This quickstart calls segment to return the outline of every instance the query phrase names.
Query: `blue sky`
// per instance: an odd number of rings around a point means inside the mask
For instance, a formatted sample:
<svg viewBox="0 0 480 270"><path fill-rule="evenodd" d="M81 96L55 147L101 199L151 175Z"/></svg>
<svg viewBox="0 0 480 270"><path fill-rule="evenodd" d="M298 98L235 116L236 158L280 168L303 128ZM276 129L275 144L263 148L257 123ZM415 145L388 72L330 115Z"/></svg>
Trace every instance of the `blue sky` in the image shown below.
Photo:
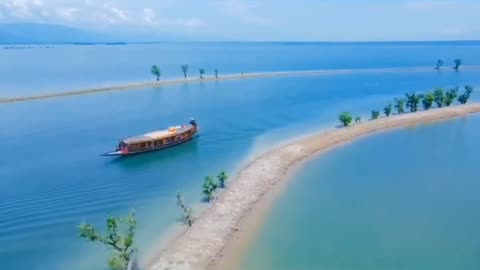
<svg viewBox="0 0 480 270"><path fill-rule="evenodd" d="M384 0L299 0L295 1L279 0L109 0L0 0L0 23L22 22L53 23L106 32L140 32L181 36L199 40L254 41L377 41L400 40L445 40L480 39L480 23L478 18L480 10L480 0L398 0L394 1Z"/></svg>

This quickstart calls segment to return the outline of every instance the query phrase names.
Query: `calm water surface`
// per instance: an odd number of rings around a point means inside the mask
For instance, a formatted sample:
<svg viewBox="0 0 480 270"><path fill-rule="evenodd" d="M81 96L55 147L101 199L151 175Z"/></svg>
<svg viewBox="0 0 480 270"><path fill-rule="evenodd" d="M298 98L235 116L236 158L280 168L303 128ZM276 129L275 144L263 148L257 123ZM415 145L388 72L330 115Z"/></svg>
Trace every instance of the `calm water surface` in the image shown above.
<svg viewBox="0 0 480 270"><path fill-rule="evenodd" d="M375 135L342 147L310 161L294 176L294 180L278 201L267 218L266 223L243 261L242 270L259 269L327 269L331 270L344 269L448 269L471 270L480 268L480 214L477 209L480 202L480 190L478 156L480 129L480 116L459 119Z"/></svg>
<svg viewBox="0 0 480 270"><path fill-rule="evenodd" d="M440 45L434 43L416 44L402 43L390 45L384 44L332 44L310 43L176 43L154 44L134 44L117 46L101 45L90 46L68 45L34 46L28 49L5 49L0 46L0 97L17 96L49 92L58 92L80 88L106 86L127 82L153 80L150 70L151 65L156 64L161 68L163 78L177 78L183 76L179 65L190 64L189 75L198 78L198 68L204 68L207 76L213 76L214 69L219 69L220 74L247 72L257 72L322 69L350 69L433 66L438 58L442 58L447 66L451 66L453 59L462 58L465 65L480 65L479 49L480 43L457 43L453 42Z"/></svg>
<svg viewBox="0 0 480 270"><path fill-rule="evenodd" d="M0 158L0 261L3 269L16 270L88 270L105 268L102 247L78 240L76 227L84 218L100 227L108 214L119 215L134 207L139 219L138 245L142 254L146 254L176 221L180 213L175 204L176 191L184 192L187 203L201 208L201 187L204 176L226 170L232 174L250 156L294 135L300 130L307 132L335 125L338 113L345 110L368 116L370 109L381 109L387 101L408 91L469 84L480 85L480 71L459 72L391 73L292 77L228 81L172 86L0 105L0 150L3 154ZM429 64L440 55L446 59L462 56L467 64L480 64L478 46L438 45L369 45L353 46L220 44L166 45L89 46L56 46L52 49L0 50L0 95L39 92L128 80L147 79L150 62L166 63L165 76L173 76L179 64L190 63L194 66L205 63L229 72L361 67L422 66ZM100 158L99 154L112 149L119 138L186 122L191 116L198 119L201 130L198 140L165 151L122 159Z"/></svg>

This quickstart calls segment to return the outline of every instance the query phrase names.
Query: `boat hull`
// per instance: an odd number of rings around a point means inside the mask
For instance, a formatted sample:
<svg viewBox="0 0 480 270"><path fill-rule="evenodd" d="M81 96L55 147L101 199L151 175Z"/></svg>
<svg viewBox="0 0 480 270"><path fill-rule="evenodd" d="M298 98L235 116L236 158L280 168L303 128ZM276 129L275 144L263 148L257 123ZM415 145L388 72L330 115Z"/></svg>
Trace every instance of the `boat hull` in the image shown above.
<svg viewBox="0 0 480 270"><path fill-rule="evenodd" d="M187 142L195 138L198 130L197 127L193 127L193 131L190 135L186 136L184 135L182 139L176 140L172 140L168 143L156 146L139 149L135 151L131 151L119 150L108 152L101 155L102 156L115 156L120 157L136 155L146 153L158 151L173 147ZM187 134L185 132L184 133L180 133L177 135Z"/></svg>
<svg viewBox="0 0 480 270"><path fill-rule="evenodd" d="M174 143L153 149L143 150L139 151L131 152L124 153L120 151L114 151L105 153L100 156L130 156L142 154L152 152L158 151L173 147L187 142L194 139L195 136L193 136L181 142Z"/></svg>

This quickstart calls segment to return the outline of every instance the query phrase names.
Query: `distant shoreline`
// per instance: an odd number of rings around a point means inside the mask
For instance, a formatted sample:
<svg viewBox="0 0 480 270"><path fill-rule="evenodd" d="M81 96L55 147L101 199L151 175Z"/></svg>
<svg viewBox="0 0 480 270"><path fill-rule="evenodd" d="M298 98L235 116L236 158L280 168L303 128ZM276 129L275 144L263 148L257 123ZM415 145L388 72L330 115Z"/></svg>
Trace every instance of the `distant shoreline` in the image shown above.
<svg viewBox="0 0 480 270"><path fill-rule="evenodd" d="M0 103L7 103L28 101L55 98L98 93L130 90L173 85L218 81L263 78L286 76L313 76L326 75L349 74L372 73L399 72L455 72L451 67L445 67L438 71L431 67L413 67L409 68L383 68L361 69L347 69L325 70L284 71L272 72L264 72L232 74L222 75L217 78L213 77L205 77L204 79L196 78L189 78L185 79L181 78L164 80L151 82L143 82L122 84L103 87L91 88L75 90L70 90L62 92L13 97L6 97L0 98ZM459 72L464 71L480 70L480 66L463 66Z"/></svg>
<svg viewBox="0 0 480 270"><path fill-rule="evenodd" d="M480 103L467 104L393 116L356 124L346 128L332 129L298 139L290 143L275 148L259 156L242 169L231 183L229 187L220 194L219 198L201 214L196 222L192 227L188 228L175 239L159 254L151 262L148 269L156 270L171 269L185 269L196 270L209 268L214 269L233 269L237 263L230 261L238 259L238 253L242 253L254 236L272 202L272 198L281 192L282 187L288 183L287 173L294 167L305 160L329 150L335 147L378 132L415 125L423 124L460 117L475 113L480 113Z"/></svg>
<svg viewBox="0 0 480 270"><path fill-rule="evenodd" d="M455 40L427 40L419 41L409 40L373 41L126 41L119 39L113 39L109 41L84 41L56 42L55 41L49 42L0 42L0 46L16 46L29 45L33 46L38 45L81 45L85 44L92 45L109 45L113 44L128 45L145 45L168 44L268 44L290 44L335 45L412 45L475 45L480 44L480 40L471 39Z"/></svg>

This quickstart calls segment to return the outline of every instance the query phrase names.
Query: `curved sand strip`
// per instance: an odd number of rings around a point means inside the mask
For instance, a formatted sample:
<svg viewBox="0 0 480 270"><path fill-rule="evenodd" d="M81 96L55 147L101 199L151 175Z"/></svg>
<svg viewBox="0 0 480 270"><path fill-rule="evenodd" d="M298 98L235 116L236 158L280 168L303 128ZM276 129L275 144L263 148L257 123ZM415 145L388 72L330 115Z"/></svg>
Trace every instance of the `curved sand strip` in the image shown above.
<svg viewBox="0 0 480 270"><path fill-rule="evenodd" d="M187 83L195 83L217 81L245 79L262 78L285 76L297 76L320 75L350 74L355 73L373 73L396 72L454 72L454 70L446 67L439 71L438 71L431 67L415 67L413 68L391 68L369 69L348 69L326 70L289 71L275 72L246 73L242 74L233 74L221 76L217 78L211 77L206 77L203 79L196 78L163 80L158 82L143 82L102 87L67 91L63 92L39 94L37 95L13 97L8 97L0 98L0 103L5 103L44 99L69 96L107 92L138 89L152 87L157 87ZM460 68L462 70L480 70L480 66L468 66Z"/></svg>
<svg viewBox="0 0 480 270"><path fill-rule="evenodd" d="M466 105L448 107L394 116L366 122L346 128L333 129L303 138L265 153L260 156L240 171L236 178L212 205L204 211L193 226L187 229L180 235L164 250L157 257L149 268L154 270L167 269L204 269L215 261L229 241L234 241L232 237L238 230L237 226L242 223L259 200L280 180L284 178L289 168L306 158L322 151L352 140L378 131L443 120L480 112L480 102Z"/></svg>

